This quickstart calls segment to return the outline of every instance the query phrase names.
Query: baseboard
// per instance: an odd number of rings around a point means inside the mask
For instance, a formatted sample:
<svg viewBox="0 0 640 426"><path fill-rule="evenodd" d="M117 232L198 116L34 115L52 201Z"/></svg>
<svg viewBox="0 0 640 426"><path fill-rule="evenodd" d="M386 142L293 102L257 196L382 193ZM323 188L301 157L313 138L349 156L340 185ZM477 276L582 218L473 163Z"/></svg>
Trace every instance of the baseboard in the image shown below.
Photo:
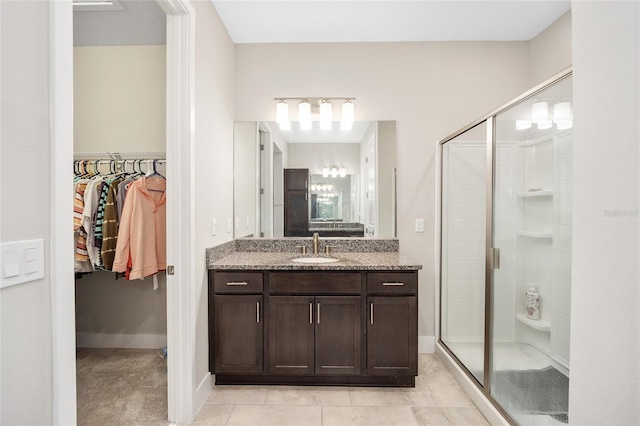
<svg viewBox="0 0 640 426"><path fill-rule="evenodd" d="M418 336L418 352L421 353L434 353L435 351L435 337L433 336Z"/></svg>
<svg viewBox="0 0 640 426"><path fill-rule="evenodd" d="M76 347L83 348L119 348L152 349L158 349L167 346L167 338L166 334L118 334L92 333L76 332Z"/></svg>
<svg viewBox="0 0 640 426"><path fill-rule="evenodd" d="M194 408L193 410L194 414L193 418L196 419L199 412L202 407L207 400L211 391L212 387L212 381L213 377L210 372L207 372L205 376L197 387L196 390L194 400Z"/></svg>

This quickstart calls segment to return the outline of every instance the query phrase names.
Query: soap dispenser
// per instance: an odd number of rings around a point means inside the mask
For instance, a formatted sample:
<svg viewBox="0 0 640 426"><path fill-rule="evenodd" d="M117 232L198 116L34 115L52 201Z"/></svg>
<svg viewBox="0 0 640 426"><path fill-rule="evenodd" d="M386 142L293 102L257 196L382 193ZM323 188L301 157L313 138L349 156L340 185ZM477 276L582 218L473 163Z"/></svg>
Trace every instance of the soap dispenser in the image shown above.
<svg viewBox="0 0 640 426"><path fill-rule="evenodd" d="M538 292L536 288L532 283L527 285L528 288L525 293L525 304L526 314L527 318L534 320L540 320L540 297Z"/></svg>

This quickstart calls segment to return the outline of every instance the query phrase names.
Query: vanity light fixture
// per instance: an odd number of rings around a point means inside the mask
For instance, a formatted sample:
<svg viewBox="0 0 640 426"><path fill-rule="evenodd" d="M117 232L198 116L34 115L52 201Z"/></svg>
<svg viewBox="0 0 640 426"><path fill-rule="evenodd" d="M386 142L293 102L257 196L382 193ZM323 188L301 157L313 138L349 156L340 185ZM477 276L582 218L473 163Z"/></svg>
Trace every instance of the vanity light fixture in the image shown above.
<svg viewBox="0 0 640 426"><path fill-rule="evenodd" d="M339 170L339 173L340 177L346 177L346 169L345 167L341 167Z"/></svg>
<svg viewBox="0 0 640 426"><path fill-rule="evenodd" d="M337 167L332 167L331 170L331 177L335 177L334 178L338 176L338 171L339 171Z"/></svg>
<svg viewBox="0 0 640 426"><path fill-rule="evenodd" d="M324 168L323 166L322 173L323 177L325 177L325 178L329 176L329 168L325 166Z"/></svg>
<svg viewBox="0 0 640 426"><path fill-rule="evenodd" d="M298 105L298 120L300 123L300 128L304 130L311 130L313 121L320 121L320 129L327 130L332 128L333 110L332 100L338 100L343 101L341 113L341 130L351 130L355 119L354 110L354 97L312 97L302 98L280 97L274 99L276 102L276 121L283 130L290 129L290 121L288 115L288 106L287 101L292 100L300 101Z"/></svg>

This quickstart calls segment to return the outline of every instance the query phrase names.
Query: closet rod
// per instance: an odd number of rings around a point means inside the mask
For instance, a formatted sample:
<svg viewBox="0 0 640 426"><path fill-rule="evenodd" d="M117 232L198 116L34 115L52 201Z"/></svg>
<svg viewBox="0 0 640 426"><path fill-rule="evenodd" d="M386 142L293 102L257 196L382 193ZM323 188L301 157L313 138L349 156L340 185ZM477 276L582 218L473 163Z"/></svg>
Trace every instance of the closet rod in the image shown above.
<svg viewBox="0 0 640 426"><path fill-rule="evenodd" d="M149 159L164 160L166 157L166 153L161 151L147 151L125 152L117 152L74 152L74 160L125 160Z"/></svg>

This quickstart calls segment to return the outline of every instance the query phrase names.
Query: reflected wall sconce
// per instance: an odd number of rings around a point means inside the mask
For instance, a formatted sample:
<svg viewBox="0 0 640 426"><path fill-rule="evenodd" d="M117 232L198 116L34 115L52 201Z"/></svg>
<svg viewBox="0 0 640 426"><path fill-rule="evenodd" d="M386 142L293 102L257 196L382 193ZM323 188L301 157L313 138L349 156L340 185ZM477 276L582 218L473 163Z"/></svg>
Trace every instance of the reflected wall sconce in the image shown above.
<svg viewBox="0 0 640 426"><path fill-rule="evenodd" d="M532 105L531 120L516 120L516 130L525 130L531 128L534 122L539 130L543 130L551 128L555 122L557 130L564 130L572 127L573 121L570 102L562 102L554 104L552 114L549 113L549 107L547 102L541 101L542 102L537 102Z"/></svg>
<svg viewBox="0 0 640 426"><path fill-rule="evenodd" d="M327 177L346 177L346 168L344 167L330 166L324 166L322 169L322 176L326 178Z"/></svg>
<svg viewBox="0 0 640 426"><path fill-rule="evenodd" d="M342 130L351 130L354 122L354 97L326 97L324 98L276 98L276 120L281 130L290 130L291 126L291 122L289 118L289 110L287 101L291 100L298 101L298 120L302 130L308 130L312 129L314 121L318 121L321 130L329 130L332 128L333 114L333 105L332 101L342 101L341 112L341 122L340 126Z"/></svg>

